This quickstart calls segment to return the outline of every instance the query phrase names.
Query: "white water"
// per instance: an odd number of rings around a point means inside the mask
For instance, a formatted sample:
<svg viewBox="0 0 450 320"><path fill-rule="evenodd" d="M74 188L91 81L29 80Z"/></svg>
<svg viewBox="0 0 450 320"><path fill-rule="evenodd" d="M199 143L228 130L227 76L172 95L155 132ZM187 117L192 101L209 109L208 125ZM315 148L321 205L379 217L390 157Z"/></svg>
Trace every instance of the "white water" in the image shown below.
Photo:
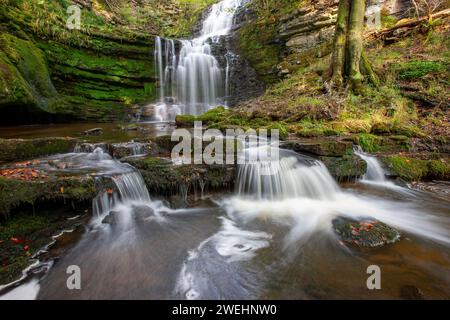
<svg viewBox="0 0 450 320"><path fill-rule="evenodd" d="M378 187L385 188L389 188L389 189L404 193L411 193L410 190L397 185L391 181L386 179L387 172L383 168L379 160L374 156L369 155L363 152L359 146L354 149L355 154L365 161L367 165L367 170L360 182Z"/></svg>
<svg viewBox="0 0 450 320"><path fill-rule="evenodd" d="M385 171L376 157L372 156L369 155L365 153L359 148L357 148L354 153L367 163L367 170L364 176L363 175L363 180L368 181L378 182L380 183L387 182L386 179L386 173Z"/></svg>
<svg viewBox="0 0 450 320"><path fill-rule="evenodd" d="M364 218L376 219L386 224L407 232L445 244L450 246L450 238L447 230L450 224L449 219L428 214L415 209L406 202L389 201L376 198L369 198L342 191L336 184L323 164L317 161L294 157L295 153L282 152L279 161L270 162L262 161L241 165L237 181L237 195L223 201L221 205L227 211L229 216L250 221L256 219L270 219L278 223L290 226L291 230L285 237L286 246L298 245L305 241L315 232L324 232L334 236L332 229L332 221L338 217L346 217L358 220ZM371 174L379 173L380 165L371 168ZM385 174L378 174L379 180Z"/></svg>
<svg viewBox="0 0 450 320"><path fill-rule="evenodd" d="M237 182L237 193L242 196L246 195L259 200L275 200L305 197L315 199L331 199L340 190L326 168L322 163L311 158L303 158L291 151L271 148L272 154L275 154L274 151L278 151L281 156L277 157L266 156L266 152L265 147L254 147L246 150L248 153L258 153L258 161L250 161L239 166Z"/></svg>
<svg viewBox="0 0 450 320"><path fill-rule="evenodd" d="M222 218L222 228L215 234L201 243L196 249L189 252L189 256L183 264L182 268L177 280L175 292L178 296L188 300L209 298L220 299L232 298L219 295L221 291L233 292L238 296L243 296L251 298L245 288L246 281L248 281L248 275L244 276L240 274L239 263L250 260L256 255L258 250L268 247L272 236L264 232L244 230L240 229L234 222L227 218ZM234 274L234 277L229 277L230 272Z"/></svg>
<svg viewBox="0 0 450 320"><path fill-rule="evenodd" d="M210 41L217 42L219 37L228 34L232 26L235 12L243 0L224 0L212 6L209 15L204 21L200 36L191 40L182 40L162 39L157 36L154 53L156 64L157 75L160 80L160 101L155 107L155 120L160 121L173 121L177 114L186 114L199 115L216 106L225 104L228 83L227 76L227 70L222 70L216 58L212 55ZM181 47L177 56L177 46Z"/></svg>

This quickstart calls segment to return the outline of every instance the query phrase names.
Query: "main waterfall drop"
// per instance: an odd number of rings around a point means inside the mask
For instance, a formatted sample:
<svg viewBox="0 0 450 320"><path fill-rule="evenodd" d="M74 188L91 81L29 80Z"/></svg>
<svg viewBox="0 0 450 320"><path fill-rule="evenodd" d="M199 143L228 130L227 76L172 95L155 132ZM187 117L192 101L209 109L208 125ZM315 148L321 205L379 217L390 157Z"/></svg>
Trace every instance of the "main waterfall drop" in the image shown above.
<svg viewBox="0 0 450 320"><path fill-rule="evenodd" d="M217 43L220 37L228 34L233 26L234 14L244 0L224 0L211 7L209 14L203 23L201 34L192 40L180 40L164 39L157 37L155 43L155 54L156 71L160 82L159 87L159 101L155 107L155 121L173 121L178 114L186 114L199 115L216 106L226 105L226 99L228 83L227 68L221 68L218 61L212 53L211 43Z"/></svg>

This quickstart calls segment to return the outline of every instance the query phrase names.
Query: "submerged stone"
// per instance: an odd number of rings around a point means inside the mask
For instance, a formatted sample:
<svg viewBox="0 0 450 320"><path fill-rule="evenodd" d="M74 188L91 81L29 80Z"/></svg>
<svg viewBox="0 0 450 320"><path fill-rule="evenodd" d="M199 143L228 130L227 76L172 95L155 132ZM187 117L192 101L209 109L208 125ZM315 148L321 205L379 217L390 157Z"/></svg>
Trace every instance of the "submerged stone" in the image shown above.
<svg viewBox="0 0 450 320"><path fill-rule="evenodd" d="M343 242L361 247L380 247L397 242L400 238L400 233L396 230L381 222L373 219L354 220L348 218L340 217L333 220L332 224L335 232Z"/></svg>

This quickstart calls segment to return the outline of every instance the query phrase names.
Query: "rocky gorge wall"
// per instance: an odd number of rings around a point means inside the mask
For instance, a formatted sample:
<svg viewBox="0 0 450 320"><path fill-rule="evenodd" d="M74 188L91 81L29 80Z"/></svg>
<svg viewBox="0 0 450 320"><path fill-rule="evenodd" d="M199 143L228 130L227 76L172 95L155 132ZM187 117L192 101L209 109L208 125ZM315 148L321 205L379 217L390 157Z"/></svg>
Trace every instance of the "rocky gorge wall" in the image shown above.
<svg viewBox="0 0 450 320"><path fill-rule="evenodd" d="M0 122L6 124L69 121L100 121L127 120L134 106L156 100L158 83L155 77L153 52L155 35L166 35L170 36L183 35L191 29L203 10L212 0L199 1L195 3L175 0L160 1L156 0L117 1L109 2L102 0L70 0L46 1L24 0L0 0ZM68 7L74 4L78 5L81 9L80 29L70 30L65 24L72 13L66 11Z"/></svg>

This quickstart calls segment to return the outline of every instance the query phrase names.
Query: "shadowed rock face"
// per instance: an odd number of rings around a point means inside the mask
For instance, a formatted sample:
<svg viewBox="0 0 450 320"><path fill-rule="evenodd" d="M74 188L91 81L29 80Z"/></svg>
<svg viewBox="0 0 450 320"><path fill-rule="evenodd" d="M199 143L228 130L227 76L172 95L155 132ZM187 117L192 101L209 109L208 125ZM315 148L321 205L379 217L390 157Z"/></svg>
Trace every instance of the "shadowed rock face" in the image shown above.
<svg viewBox="0 0 450 320"><path fill-rule="evenodd" d="M213 43L212 48L214 56L218 59L220 66L227 72L228 84L226 101L228 106L232 107L240 103L259 96L264 93L265 87L263 81L258 76L255 70L245 58L237 54L237 49L235 45L235 35L224 37L222 37L219 43Z"/></svg>

